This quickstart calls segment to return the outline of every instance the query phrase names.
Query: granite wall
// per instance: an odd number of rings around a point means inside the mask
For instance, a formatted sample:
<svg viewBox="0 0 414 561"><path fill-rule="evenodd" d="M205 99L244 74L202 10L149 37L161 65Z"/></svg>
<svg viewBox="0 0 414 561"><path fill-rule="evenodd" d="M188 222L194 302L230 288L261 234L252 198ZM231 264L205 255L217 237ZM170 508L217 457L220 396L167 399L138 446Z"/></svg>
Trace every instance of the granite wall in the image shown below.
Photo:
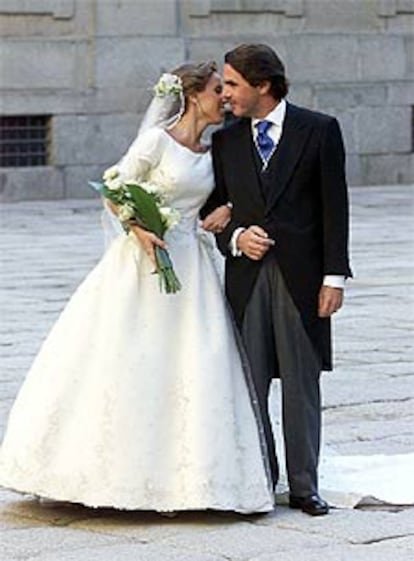
<svg viewBox="0 0 414 561"><path fill-rule="evenodd" d="M241 42L266 42L275 48L285 63L292 86L289 98L292 102L335 114L342 125L348 154L348 175L351 185L414 183L413 124L414 90L414 0L0 0L0 26L1 48L0 77L1 115L52 114L52 155L50 167L0 168L0 200L77 197L92 196L85 185L88 178L98 178L104 168L118 159L135 136L140 116L149 99L152 85L160 72L186 60L222 59L222 53Z"/></svg>

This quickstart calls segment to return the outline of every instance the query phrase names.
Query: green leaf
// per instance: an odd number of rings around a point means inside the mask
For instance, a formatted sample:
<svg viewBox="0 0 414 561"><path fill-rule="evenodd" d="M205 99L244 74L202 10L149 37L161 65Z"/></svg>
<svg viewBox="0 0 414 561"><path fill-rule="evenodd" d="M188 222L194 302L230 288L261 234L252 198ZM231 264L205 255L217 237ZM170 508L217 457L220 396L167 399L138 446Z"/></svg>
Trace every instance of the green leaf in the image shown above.
<svg viewBox="0 0 414 561"><path fill-rule="evenodd" d="M131 185L128 188L131 194L138 217L148 230L156 234L158 237L163 238L166 228L163 222L162 217L154 200L154 196L145 191L141 186Z"/></svg>
<svg viewBox="0 0 414 561"><path fill-rule="evenodd" d="M103 182L89 181L88 184L90 186L104 197L110 200L118 205L123 203L122 196L121 192L117 191L113 191L109 190Z"/></svg>
<svg viewBox="0 0 414 561"><path fill-rule="evenodd" d="M121 190L112 190L108 189L105 184L103 184L102 189L102 195L117 205L121 205L124 203L124 199L123 194Z"/></svg>

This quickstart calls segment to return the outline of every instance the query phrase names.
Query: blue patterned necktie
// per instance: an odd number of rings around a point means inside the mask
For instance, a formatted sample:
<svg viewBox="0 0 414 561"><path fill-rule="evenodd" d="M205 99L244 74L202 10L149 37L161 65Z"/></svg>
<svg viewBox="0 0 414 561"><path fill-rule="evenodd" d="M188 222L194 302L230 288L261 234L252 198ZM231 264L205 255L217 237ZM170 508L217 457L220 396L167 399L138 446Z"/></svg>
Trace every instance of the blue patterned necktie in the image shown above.
<svg viewBox="0 0 414 561"><path fill-rule="evenodd" d="M272 124L270 121L263 120L265 121L259 121L256 125L258 133L256 139L256 145L265 167L267 166L269 160L272 155L275 148L275 144L271 137L267 134Z"/></svg>

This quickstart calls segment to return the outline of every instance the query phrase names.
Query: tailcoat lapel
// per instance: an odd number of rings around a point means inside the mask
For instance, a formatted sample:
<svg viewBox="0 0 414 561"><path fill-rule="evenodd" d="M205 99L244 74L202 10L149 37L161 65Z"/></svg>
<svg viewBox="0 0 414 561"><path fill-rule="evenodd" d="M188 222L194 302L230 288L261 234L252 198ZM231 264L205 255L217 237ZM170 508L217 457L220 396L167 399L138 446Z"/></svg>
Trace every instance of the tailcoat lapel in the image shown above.
<svg viewBox="0 0 414 561"><path fill-rule="evenodd" d="M296 107L287 103L285 121L284 119L282 135L277 148L272 158L269 163L269 172L271 173L274 187L268 198L267 207L268 212L273 208L286 188L293 172L301 156L311 130L309 125L298 119Z"/></svg>

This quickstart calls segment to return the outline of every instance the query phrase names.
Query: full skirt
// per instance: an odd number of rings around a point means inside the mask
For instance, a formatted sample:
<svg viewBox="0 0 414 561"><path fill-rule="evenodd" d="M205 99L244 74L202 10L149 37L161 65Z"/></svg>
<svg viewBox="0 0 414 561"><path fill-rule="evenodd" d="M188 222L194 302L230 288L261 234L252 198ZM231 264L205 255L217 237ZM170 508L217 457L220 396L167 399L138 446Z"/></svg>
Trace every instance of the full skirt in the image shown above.
<svg viewBox="0 0 414 561"><path fill-rule="evenodd" d="M132 235L117 237L101 260L75 292L42 346L12 408L0 454L0 484L11 489L53 499L81 503L89 506L165 511L191 509L213 509L243 512L264 512L273 509L273 500L259 418L255 413L254 396L225 301L216 255L208 237L193 231L170 236L169 246L174 265L184 288L173 296L161 293L152 264Z"/></svg>

